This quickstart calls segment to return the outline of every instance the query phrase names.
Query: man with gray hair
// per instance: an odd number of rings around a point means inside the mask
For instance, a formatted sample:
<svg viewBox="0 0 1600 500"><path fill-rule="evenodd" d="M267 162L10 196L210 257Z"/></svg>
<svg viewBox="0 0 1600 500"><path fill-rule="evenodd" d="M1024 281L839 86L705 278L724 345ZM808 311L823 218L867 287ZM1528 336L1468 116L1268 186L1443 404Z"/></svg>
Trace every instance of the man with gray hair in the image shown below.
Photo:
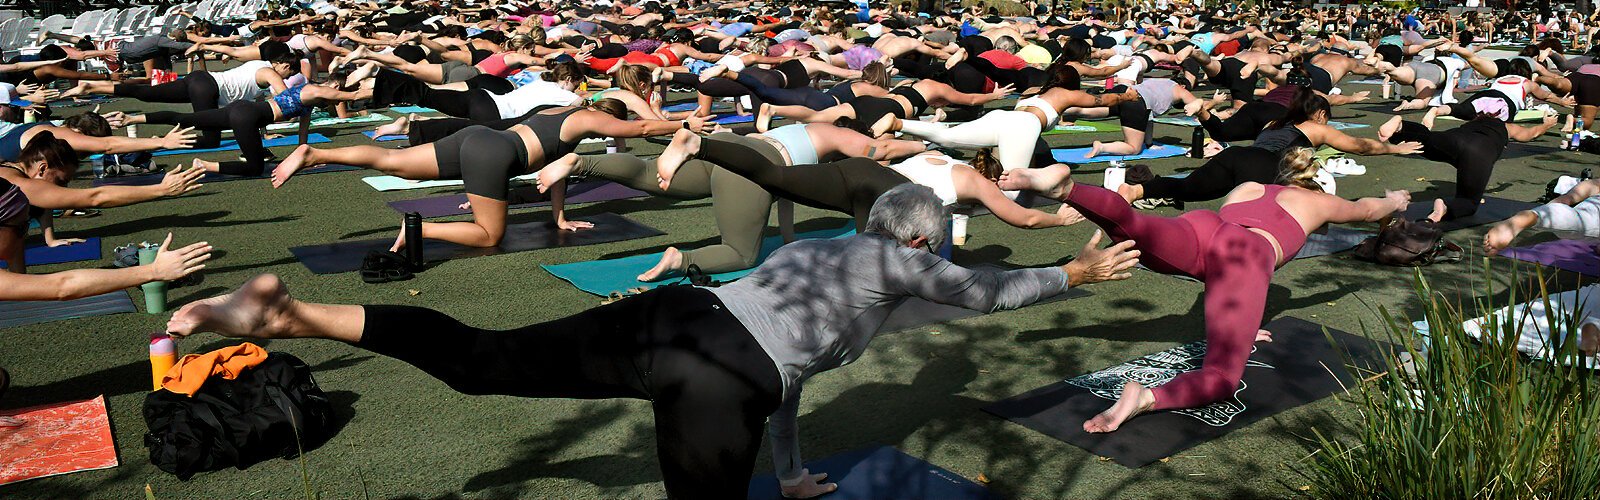
<svg viewBox="0 0 1600 500"><path fill-rule="evenodd" d="M1125 279L1138 257L1131 240L1100 250L1098 232L1073 261L1061 266L1000 272L968 270L932 254L943 239L946 214L938 197L927 187L907 183L886 191L873 203L863 233L846 238L798 241L776 251L753 274L722 288L667 286L561 319L505 331L478 330L435 311L418 307L324 305L294 301L276 276L260 275L234 293L187 305L172 316L167 330L181 337L206 330L233 337L334 339L408 362L464 393L577 398L633 398L651 400L664 483L671 498L744 498L765 426L772 441L775 466L786 496L804 498L831 492L836 486L800 467L796 422L802 383L810 376L852 362L861 355L893 308L910 297L987 312L1027 306L1087 283Z"/></svg>

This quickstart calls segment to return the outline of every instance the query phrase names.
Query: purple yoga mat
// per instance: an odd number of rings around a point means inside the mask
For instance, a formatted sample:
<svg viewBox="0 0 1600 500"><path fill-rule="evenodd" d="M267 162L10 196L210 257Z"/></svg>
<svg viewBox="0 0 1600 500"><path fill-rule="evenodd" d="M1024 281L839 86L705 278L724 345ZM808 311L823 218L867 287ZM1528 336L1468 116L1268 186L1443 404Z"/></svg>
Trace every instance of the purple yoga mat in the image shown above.
<svg viewBox="0 0 1600 500"><path fill-rule="evenodd" d="M1592 241L1572 240L1562 239L1525 247L1508 248L1502 251L1499 255L1519 260L1536 263L1590 276L1600 276L1600 255L1596 255L1596 243Z"/></svg>
<svg viewBox="0 0 1600 500"><path fill-rule="evenodd" d="M568 185L566 203L570 205L574 204L618 200L647 196L647 193L609 181L591 181ZM468 214L470 210L463 210L458 207L467 201L465 194L452 195L388 202L390 207L400 213L418 212L425 218L433 218ZM533 201L515 204L508 207L514 209L548 205L548 198L530 187L514 189L512 193L525 195L522 199L529 199L530 192Z"/></svg>

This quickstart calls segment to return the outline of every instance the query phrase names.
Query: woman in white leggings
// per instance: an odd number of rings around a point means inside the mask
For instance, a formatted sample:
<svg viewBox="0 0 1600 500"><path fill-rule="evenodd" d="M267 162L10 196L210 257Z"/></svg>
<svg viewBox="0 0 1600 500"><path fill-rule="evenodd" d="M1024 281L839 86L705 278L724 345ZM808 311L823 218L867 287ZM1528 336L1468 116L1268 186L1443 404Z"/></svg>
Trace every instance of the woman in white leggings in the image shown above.
<svg viewBox="0 0 1600 500"><path fill-rule="evenodd" d="M931 141L947 147L966 148L995 148L994 153L1004 170L1030 167L1042 131L1056 124L1063 110L1076 107L1110 106L1140 99L1136 92L1109 93L1093 95L1081 91L1055 87L1038 95L1019 101L1014 110L993 110L973 121L954 125L901 119L888 114L872 126L871 135L877 136L896 131Z"/></svg>
<svg viewBox="0 0 1600 500"><path fill-rule="evenodd" d="M1587 238L1600 238L1600 179L1590 179L1579 183L1565 194L1544 205L1520 212L1494 226L1485 236L1484 249L1492 255L1509 246L1518 234L1527 229L1535 227L1548 230L1579 234Z"/></svg>

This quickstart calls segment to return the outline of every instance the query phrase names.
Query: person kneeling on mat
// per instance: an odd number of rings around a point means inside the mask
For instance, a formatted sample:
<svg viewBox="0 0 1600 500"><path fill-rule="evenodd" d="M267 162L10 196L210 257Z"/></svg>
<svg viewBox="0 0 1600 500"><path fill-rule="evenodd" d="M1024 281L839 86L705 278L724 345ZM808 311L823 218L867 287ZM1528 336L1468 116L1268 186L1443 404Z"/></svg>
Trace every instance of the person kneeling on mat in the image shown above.
<svg viewBox="0 0 1600 500"><path fill-rule="evenodd" d="M1139 258L1131 240L1099 250L1097 233L1074 259L1063 266L998 272L969 270L939 258L929 250L939 248L948 216L937 195L927 187L904 183L877 198L862 234L840 239L802 240L780 248L748 277L719 288L665 286L561 319L506 331L471 328L441 313L418 307L311 304L293 300L275 275L260 275L233 293L189 304L172 316L167 329L180 337L208 331L230 337L335 339L408 362L464 393L596 399L630 398L651 400L656 422L657 445L665 486L671 498L744 498L765 423L772 440L775 467L785 495L804 499L833 491L837 486L802 468L798 449L797 418L801 386L810 376L857 360L896 305L911 297L987 312L1024 307L1088 283L1126 279Z"/></svg>

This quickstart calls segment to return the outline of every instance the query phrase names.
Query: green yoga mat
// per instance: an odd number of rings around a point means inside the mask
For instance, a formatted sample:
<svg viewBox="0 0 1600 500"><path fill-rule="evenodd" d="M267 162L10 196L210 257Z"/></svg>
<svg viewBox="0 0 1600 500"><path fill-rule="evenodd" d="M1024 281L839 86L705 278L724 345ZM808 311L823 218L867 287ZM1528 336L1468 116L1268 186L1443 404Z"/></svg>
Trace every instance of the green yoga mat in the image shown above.
<svg viewBox="0 0 1600 500"><path fill-rule="evenodd" d="M1052 129L1045 131L1039 135L1044 136L1068 134L1104 132L1111 132L1120 131L1121 128L1119 124L1114 122L1094 121L1079 121L1071 125L1058 125Z"/></svg>
<svg viewBox="0 0 1600 500"><path fill-rule="evenodd" d="M313 119L309 125L313 127L321 127L350 124L393 121L393 117L380 113L374 113L366 115L348 118L325 117ZM268 130L289 130L298 128L299 122L270 123L266 128Z"/></svg>
<svg viewBox="0 0 1600 500"><path fill-rule="evenodd" d="M661 252L622 258L540 266L553 275L566 281L583 291L600 296L607 296L613 292L624 292L629 289L642 288L651 289L684 281L680 277L649 283L636 280L637 275L655 266L661 258ZM801 233L796 236L801 239L838 238L855 234L852 225L838 228ZM758 264L784 244L781 236L773 236L763 239L757 262ZM753 273L753 268L710 275L713 280L727 282Z"/></svg>

